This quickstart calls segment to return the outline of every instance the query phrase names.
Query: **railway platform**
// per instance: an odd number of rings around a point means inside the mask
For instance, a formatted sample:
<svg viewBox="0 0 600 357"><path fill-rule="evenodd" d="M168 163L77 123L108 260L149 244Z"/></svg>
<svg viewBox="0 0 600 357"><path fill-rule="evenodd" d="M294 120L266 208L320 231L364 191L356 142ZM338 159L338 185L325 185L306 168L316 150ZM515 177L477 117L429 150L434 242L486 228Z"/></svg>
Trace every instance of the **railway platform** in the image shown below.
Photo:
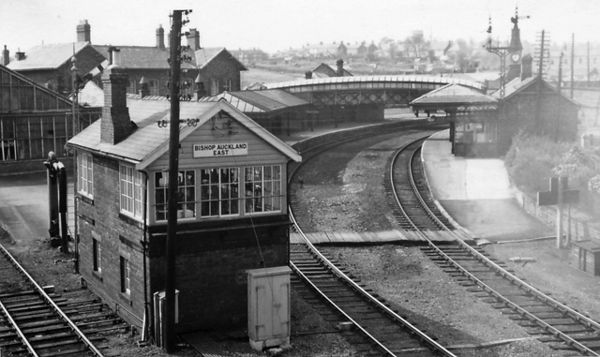
<svg viewBox="0 0 600 357"><path fill-rule="evenodd" d="M482 159L458 157L451 154L451 144L449 140L449 131L445 130L432 135L424 144L421 153L430 189L434 198L443 209L443 213L476 238L485 239L492 242L503 240L517 240L542 237L552 235L552 229L526 213L519 205L513 195L508 176L502 160L498 159Z"/></svg>

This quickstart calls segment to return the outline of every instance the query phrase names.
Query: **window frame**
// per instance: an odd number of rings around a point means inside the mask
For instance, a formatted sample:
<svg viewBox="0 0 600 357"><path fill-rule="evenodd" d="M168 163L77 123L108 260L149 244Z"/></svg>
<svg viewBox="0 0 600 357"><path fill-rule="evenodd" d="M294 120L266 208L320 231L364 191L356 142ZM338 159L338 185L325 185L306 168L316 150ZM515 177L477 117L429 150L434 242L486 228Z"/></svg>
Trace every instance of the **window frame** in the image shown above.
<svg viewBox="0 0 600 357"><path fill-rule="evenodd" d="M94 238L92 238L92 269L95 274L101 275L102 273L102 253L101 240Z"/></svg>
<svg viewBox="0 0 600 357"><path fill-rule="evenodd" d="M144 209L143 205L144 187L144 181L142 172L135 170L134 165L128 165L123 163L119 163L119 213L127 216L139 221L143 220L143 213ZM131 208L131 211L123 207L124 199L127 201ZM124 184L128 186L129 192L123 193ZM126 194L130 192L130 196Z"/></svg>
<svg viewBox="0 0 600 357"><path fill-rule="evenodd" d="M77 166L78 170L77 175L77 187L78 193L90 199L94 199L94 189L93 158L92 154L84 152L80 152L77 156Z"/></svg>
<svg viewBox="0 0 600 357"><path fill-rule="evenodd" d="M244 182L244 216L266 215L270 214L283 212L282 198L286 196L282 193L283 183L283 176L282 165L278 164L274 165L253 165L244 167L243 184ZM261 192L260 196L253 195L248 197L247 185L250 184L255 185L258 181L254 179L256 167L261 169L261 175L260 180ZM260 198L261 202L261 211L247 211L247 199L253 199ZM266 204L266 198L271 198L271 207L273 207L273 203L275 199L279 199L278 209L265 210ZM271 195L267 196L265 194L265 187L267 182L271 184ZM267 167L271 168L271 179L265 179L265 168ZM249 183L247 180L247 175L246 170L251 169L252 179ZM274 194L275 183L277 183L279 187L279 195ZM276 166L279 170L277 179L274 178L274 169Z"/></svg>
<svg viewBox="0 0 600 357"><path fill-rule="evenodd" d="M240 202L244 199L241 196L241 178L240 174L241 168L236 166L225 166L227 167L222 167L200 168L200 182L199 186L200 196L198 201L200 208L200 213L199 218L204 219L223 218L241 216L241 206ZM228 192L231 193L232 182L222 182L222 170L229 170L228 174L231 174L231 170L235 170L237 181L237 198L227 197L226 201L230 203L230 208L232 202L237 202L237 213L223 214L223 205L222 188L224 184L228 187ZM205 215L202 208L204 203L208 202L209 206L216 201L218 205L217 210L219 214L213 214ZM203 198L203 188L207 187L210 191L211 186L217 186L218 198L214 199L212 196L205 200ZM217 170L217 182L210 181L211 174L209 172L213 170ZM203 171L208 171L209 181L207 184L202 183Z"/></svg>
<svg viewBox="0 0 600 357"><path fill-rule="evenodd" d="M169 174L168 170L161 170L153 172L153 207L154 211L152 216L155 222L165 223L168 219L168 182ZM176 221L190 221L198 219L197 180L196 169L188 169L185 168L178 170L178 174L183 172L184 180L184 185L178 185L178 190L182 187L185 193L187 188L192 187L194 191L193 200L188 200L187 197L181 202L184 206L192 202L194 206L193 216L189 217L178 217ZM157 215L158 213L157 193L159 190L163 190L164 203L159 204L164 207L165 215L164 219L159 219ZM165 186L159 186L157 182L157 174L161 174L168 180ZM192 185L188 185L185 183L187 172L193 172L194 176L194 181ZM180 201L177 202L179 205Z"/></svg>
<svg viewBox="0 0 600 357"><path fill-rule="evenodd" d="M119 254L120 269L119 267L120 281L120 293L129 297L131 296L131 268L129 258Z"/></svg>

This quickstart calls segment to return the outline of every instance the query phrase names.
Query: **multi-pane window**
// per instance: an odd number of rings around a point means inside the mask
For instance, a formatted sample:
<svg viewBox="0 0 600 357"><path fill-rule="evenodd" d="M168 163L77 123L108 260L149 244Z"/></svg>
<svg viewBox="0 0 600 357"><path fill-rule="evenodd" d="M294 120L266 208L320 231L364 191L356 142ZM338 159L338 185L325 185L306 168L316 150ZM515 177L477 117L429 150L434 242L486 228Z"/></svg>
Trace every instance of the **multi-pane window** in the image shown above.
<svg viewBox="0 0 600 357"><path fill-rule="evenodd" d="M92 239L92 243L93 263L93 271L99 274L100 274L102 270L101 261L101 246L100 242L96 239Z"/></svg>
<svg viewBox="0 0 600 357"><path fill-rule="evenodd" d="M130 287L130 266L129 261L126 257L120 256L120 269L121 289L121 293L128 295L130 295L131 292Z"/></svg>
<svg viewBox="0 0 600 357"><path fill-rule="evenodd" d="M245 210L247 214L264 212L277 211L281 211L281 166L275 165L273 166L254 166L245 168Z"/></svg>
<svg viewBox="0 0 600 357"><path fill-rule="evenodd" d="M203 217L235 215L239 214L239 168L215 168L211 169L200 169L200 204L201 202L200 215Z"/></svg>
<svg viewBox="0 0 600 357"><path fill-rule="evenodd" d="M91 154L84 153L80 153L77 157L78 173L78 192L90 198L93 198L93 159Z"/></svg>
<svg viewBox="0 0 600 357"><path fill-rule="evenodd" d="M196 217L195 200L195 170L185 170L178 173L178 186L177 209L177 218L191 218ZM167 220L168 196L168 172L155 172L155 188L156 220Z"/></svg>
<svg viewBox="0 0 600 357"><path fill-rule="evenodd" d="M120 211L123 213L136 218L143 218L143 206L142 202L143 198L143 180L142 173L134 170L134 166L125 165L121 164L119 170L120 192Z"/></svg>

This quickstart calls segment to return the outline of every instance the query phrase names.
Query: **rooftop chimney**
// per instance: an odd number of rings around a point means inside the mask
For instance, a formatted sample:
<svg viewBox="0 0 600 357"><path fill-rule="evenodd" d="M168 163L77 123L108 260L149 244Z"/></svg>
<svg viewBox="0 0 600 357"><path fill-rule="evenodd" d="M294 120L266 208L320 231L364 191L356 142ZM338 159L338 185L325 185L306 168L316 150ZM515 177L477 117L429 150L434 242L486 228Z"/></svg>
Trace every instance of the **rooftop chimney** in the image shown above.
<svg viewBox="0 0 600 357"><path fill-rule="evenodd" d="M83 20L77 25L76 29L77 35L77 42L91 42L91 37L90 26L88 22L88 20Z"/></svg>
<svg viewBox="0 0 600 357"><path fill-rule="evenodd" d="M189 34L187 37L188 45L191 49L193 51L195 51L200 49L200 35L196 28L192 28L194 29L190 29Z"/></svg>
<svg viewBox="0 0 600 357"><path fill-rule="evenodd" d="M159 26L156 30L156 47L160 49L165 49L164 36L164 30L161 24Z"/></svg>
<svg viewBox="0 0 600 357"><path fill-rule="evenodd" d="M313 75L312 71L306 71L305 74L305 79L312 79L312 73Z"/></svg>
<svg viewBox="0 0 600 357"><path fill-rule="evenodd" d="M121 64L120 61L120 51L117 47L111 46L109 46L108 49L109 57L108 59L109 65L113 65L117 66Z"/></svg>
<svg viewBox="0 0 600 357"><path fill-rule="evenodd" d="M130 121L129 113L126 104L126 88L129 82L128 76L124 70L113 64L108 67L102 74L102 79L104 91L104 106L102 111L101 126L101 142L115 145L130 135L135 128L135 124Z"/></svg>
<svg viewBox="0 0 600 357"><path fill-rule="evenodd" d="M4 45L4 48L2 52L2 56L0 62L2 65L7 66L10 61L10 56L9 58L10 53L9 52L6 45Z"/></svg>
<svg viewBox="0 0 600 357"><path fill-rule="evenodd" d="M521 80L523 80L527 78L532 77L533 71L532 67L533 59L531 55L530 54L526 54L522 59L521 66Z"/></svg>
<svg viewBox="0 0 600 357"><path fill-rule="evenodd" d="M25 52L20 51L16 51L18 52L15 52L15 59L18 61L20 61L25 59Z"/></svg>
<svg viewBox="0 0 600 357"><path fill-rule="evenodd" d="M343 77L344 75L344 67L343 69L344 62L342 59L338 59L336 62L337 67L336 74L339 77Z"/></svg>

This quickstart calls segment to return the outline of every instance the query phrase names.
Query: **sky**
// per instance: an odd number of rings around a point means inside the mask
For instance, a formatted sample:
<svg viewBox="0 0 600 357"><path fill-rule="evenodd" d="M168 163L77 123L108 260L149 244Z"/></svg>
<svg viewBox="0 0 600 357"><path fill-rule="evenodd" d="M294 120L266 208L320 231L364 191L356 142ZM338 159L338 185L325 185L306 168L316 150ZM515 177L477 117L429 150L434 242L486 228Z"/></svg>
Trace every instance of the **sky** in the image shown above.
<svg viewBox="0 0 600 357"><path fill-rule="evenodd" d="M377 41L384 37L403 40L415 30L423 30L426 38L435 38L443 41L461 38L485 41L488 16L492 17L494 39L509 41L511 25L510 17L514 15L515 5L519 6L519 14L532 16L520 21L522 40L534 43L542 28L549 34L551 41L562 44L570 41L571 33L575 34L576 42L600 42L600 23L595 22L600 14L600 0L521 0L517 1L495 0L256 0L171 0L167 1L145 0L0 0L0 46L6 45L12 54L19 49L23 51L41 44L73 42L76 38L75 26L85 18L91 24L91 43L100 44L153 46L155 42L155 30L161 24L167 34L170 27L169 15L173 9L192 9L187 28L197 28L201 36L201 45L205 47L223 46L233 50L241 48L260 48L270 53L310 43L341 41L350 42Z"/></svg>

